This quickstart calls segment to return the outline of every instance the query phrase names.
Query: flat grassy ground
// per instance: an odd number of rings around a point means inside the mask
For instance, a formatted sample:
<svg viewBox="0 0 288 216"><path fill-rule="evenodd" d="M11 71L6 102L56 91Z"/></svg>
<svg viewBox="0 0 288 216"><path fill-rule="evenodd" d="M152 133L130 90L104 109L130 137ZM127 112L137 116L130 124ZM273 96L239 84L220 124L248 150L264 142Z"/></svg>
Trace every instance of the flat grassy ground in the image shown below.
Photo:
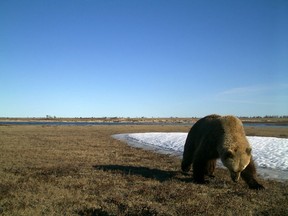
<svg viewBox="0 0 288 216"><path fill-rule="evenodd" d="M191 182L191 176L182 174L180 170L180 159L169 155L160 155L150 151L133 148L120 141L111 138L111 134L139 132L187 132L191 128L187 126L45 126L2 126L0 128L0 215L288 215L288 182L281 182L259 180L267 189L260 191L250 190L243 181L236 184L231 181L227 170L221 169L216 169L216 178L210 179L210 183L205 185L198 185ZM288 137L287 129L264 129L252 127L247 129L247 135Z"/></svg>

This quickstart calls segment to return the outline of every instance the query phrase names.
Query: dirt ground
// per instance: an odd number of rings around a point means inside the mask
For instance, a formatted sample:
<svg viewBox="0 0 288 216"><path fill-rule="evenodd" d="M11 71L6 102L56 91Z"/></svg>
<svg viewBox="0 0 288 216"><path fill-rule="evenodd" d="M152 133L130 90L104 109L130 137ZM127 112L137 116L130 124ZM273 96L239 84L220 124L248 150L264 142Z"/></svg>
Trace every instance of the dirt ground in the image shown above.
<svg viewBox="0 0 288 216"><path fill-rule="evenodd" d="M121 133L144 132L188 132L190 126L49 126L1 126L0 127L0 215L288 215L288 182L278 182L259 179L266 189L261 191L250 190L243 181L236 184L231 181L227 169L216 169L215 178L208 179L210 183L203 185L194 184L191 180L191 175L184 175L180 170L180 159L169 155L162 155L142 149L133 148L120 141L113 139L111 135ZM262 128L250 127L246 129L247 135L254 135L284 137L288 137L287 129L275 128Z"/></svg>

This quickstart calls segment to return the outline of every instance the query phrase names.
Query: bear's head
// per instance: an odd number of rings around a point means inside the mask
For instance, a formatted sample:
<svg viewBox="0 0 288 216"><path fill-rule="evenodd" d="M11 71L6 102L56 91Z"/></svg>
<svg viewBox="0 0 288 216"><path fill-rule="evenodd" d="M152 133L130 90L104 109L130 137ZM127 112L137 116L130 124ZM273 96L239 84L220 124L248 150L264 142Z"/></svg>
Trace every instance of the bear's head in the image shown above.
<svg viewBox="0 0 288 216"><path fill-rule="evenodd" d="M248 147L240 148L229 149L223 152L221 156L221 160L224 166L227 167L230 173L231 179L235 182L237 182L239 180L241 173L247 166L250 162L251 158L251 147L247 146Z"/></svg>

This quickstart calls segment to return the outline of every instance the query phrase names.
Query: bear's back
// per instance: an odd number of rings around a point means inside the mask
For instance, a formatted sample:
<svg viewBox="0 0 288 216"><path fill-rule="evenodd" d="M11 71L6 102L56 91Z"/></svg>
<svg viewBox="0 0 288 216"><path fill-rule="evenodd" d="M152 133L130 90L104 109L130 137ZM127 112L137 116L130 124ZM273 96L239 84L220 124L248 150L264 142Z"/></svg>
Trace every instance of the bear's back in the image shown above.
<svg viewBox="0 0 288 216"><path fill-rule="evenodd" d="M245 146L249 145L247 140L245 134L244 128L241 120L234 116L229 115L225 116L222 116L214 114L213 115L209 115L197 121L193 126L187 137L187 141L192 143L192 145L200 145L196 143L201 143L201 145L210 145L213 143L217 145L222 145L222 147L233 148L234 145L241 145Z"/></svg>
<svg viewBox="0 0 288 216"><path fill-rule="evenodd" d="M214 114L213 115L209 115L203 118L202 118L195 123L191 129L190 134L189 132L188 137L191 142L194 142L193 141L197 143L199 142L203 144L204 141L205 145L209 143L214 143L218 141L216 140L222 140L224 133L224 129L220 120L222 116Z"/></svg>
<svg viewBox="0 0 288 216"><path fill-rule="evenodd" d="M224 131L224 145L229 145L230 149L234 145L246 147L247 146L249 146L249 144L246 137L244 128L242 123L240 119L234 116L223 116L219 118L219 120Z"/></svg>
<svg viewBox="0 0 288 216"><path fill-rule="evenodd" d="M240 134L238 133L245 135L245 133L243 125L240 119L234 116L228 115L230 116L222 116L218 118L221 123L220 123L222 127L226 134Z"/></svg>

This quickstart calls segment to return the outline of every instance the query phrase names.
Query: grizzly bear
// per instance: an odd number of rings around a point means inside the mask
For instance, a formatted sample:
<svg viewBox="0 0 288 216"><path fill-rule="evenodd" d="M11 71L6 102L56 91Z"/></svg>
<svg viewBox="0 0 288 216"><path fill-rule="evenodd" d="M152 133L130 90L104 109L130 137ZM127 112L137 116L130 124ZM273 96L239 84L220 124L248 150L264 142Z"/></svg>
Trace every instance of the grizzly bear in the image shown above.
<svg viewBox="0 0 288 216"><path fill-rule="evenodd" d="M216 164L216 159L220 158L224 166L228 168L231 177L234 182L237 182L241 176L251 189L265 189L262 185L257 182L256 177L256 170L251 153L251 147L246 137L244 129L241 120L233 116L229 116L209 115L197 121L192 127L188 135L185 143L182 163L181 166L183 172L188 172L193 164L193 180L197 183L205 183L204 175L213 176Z"/></svg>

